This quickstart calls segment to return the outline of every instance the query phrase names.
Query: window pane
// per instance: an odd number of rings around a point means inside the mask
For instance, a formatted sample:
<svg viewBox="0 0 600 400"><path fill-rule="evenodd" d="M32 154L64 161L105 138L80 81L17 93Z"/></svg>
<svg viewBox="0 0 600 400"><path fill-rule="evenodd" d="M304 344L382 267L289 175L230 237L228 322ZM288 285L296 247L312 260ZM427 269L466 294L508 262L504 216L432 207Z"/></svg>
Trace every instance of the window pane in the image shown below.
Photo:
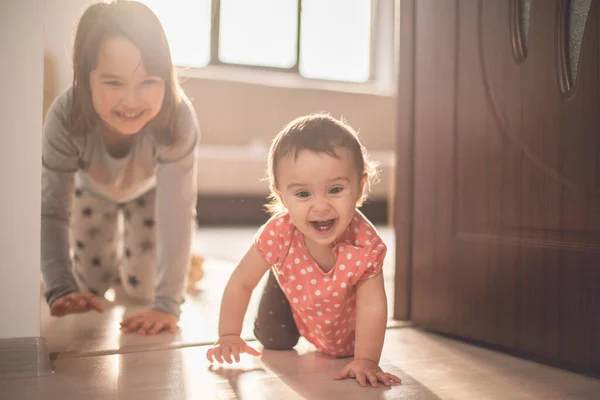
<svg viewBox="0 0 600 400"><path fill-rule="evenodd" d="M142 0L140 1L150 7L160 20L165 31L171 51L174 64L178 66L188 66L199 67L207 65L210 59L211 0Z"/></svg>
<svg viewBox="0 0 600 400"><path fill-rule="evenodd" d="M302 4L300 62L300 73L305 77L346 81L363 82L369 80L370 62L371 16L371 0L303 0Z"/></svg>
<svg viewBox="0 0 600 400"><path fill-rule="evenodd" d="M297 23L297 0L221 0L220 19L219 58L222 62L239 64L289 68L296 64Z"/></svg>

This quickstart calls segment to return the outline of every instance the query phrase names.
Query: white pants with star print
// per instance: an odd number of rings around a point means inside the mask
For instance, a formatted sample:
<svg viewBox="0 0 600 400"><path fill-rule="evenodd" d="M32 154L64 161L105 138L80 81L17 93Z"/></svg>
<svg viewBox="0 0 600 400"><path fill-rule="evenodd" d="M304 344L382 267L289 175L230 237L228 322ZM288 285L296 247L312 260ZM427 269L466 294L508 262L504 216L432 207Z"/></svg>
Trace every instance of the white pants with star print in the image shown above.
<svg viewBox="0 0 600 400"><path fill-rule="evenodd" d="M73 273L80 290L102 296L116 280L118 273L125 292L129 298L137 302L146 303L152 300L156 282L157 268L155 217L155 189L128 203L118 204L100 198L86 190L78 188L74 193L71 213L70 232L71 255L73 262Z"/></svg>

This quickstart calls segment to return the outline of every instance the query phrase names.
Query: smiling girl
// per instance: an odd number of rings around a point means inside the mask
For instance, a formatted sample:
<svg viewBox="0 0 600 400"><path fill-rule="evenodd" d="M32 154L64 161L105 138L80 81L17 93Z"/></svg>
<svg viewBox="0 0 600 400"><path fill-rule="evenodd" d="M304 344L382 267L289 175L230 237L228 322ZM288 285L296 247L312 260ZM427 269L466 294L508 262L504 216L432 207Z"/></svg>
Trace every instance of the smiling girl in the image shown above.
<svg viewBox="0 0 600 400"><path fill-rule="evenodd" d="M73 55L74 84L54 101L47 115L43 129L42 226L42 253L41 268L46 287L45 295L52 315L59 316L92 310L103 311L101 298L119 273L125 291L131 299L149 304L148 309L125 319L121 324L123 331L154 335L164 329L175 332L184 296L184 288L190 261L192 232L194 228L197 191L197 147L199 132L196 116L192 106L178 85L166 37L159 20L146 6L134 1L116 1L91 5L81 17L76 32ZM123 215L123 229L119 229L119 217Z"/></svg>
<svg viewBox="0 0 600 400"><path fill-rule="evenodd" d="M218 340L206 355L209 361L227 362L238 361L240 353L260 354L240 338L242 323L252 291L265 273L270 272L259 306L254 333L265 349L288 350L295 346L301 335L320 351L335 357L355 357L334 378L354 377L361 386L378 386L379 381L387 386L400 381L397 376L385 372L378 366L383 345L387 318L387 306L382 270L387 248L372 225L358 209L367 196L369 184L375 176L375 166L368 160L366 150L359 141L356 133L350 126L327 115L317 114L298 118L287 125L275 138L270 150L268 171L273 202L268 207L274 216L258 231L253 244L231 276L224 293L221 309Z"/></svg>

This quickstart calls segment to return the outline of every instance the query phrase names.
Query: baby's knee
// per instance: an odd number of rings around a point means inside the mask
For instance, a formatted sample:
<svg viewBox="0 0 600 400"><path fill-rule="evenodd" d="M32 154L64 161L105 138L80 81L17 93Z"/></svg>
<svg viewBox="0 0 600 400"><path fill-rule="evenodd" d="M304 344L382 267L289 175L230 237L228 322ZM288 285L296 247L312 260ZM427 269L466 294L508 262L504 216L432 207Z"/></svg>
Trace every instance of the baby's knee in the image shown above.
<svg viewBox="0 0 600 400"><path fill-rule="evenodd" d="M295 330L293 331L282 328L278 329L264 329L255 324L254 334L258 341L262 344L264 348L272 350L290 350L297 344L300 337L299 333Z"/></svg>
<svg viewBox="0 0 600 400"><path fill-rule="evenodd" d="M299 340L299 336L296 335L295 337L290 336L278 337L276 336L268 338L258 339L265 349L274 350L292 350Z"/></svg>

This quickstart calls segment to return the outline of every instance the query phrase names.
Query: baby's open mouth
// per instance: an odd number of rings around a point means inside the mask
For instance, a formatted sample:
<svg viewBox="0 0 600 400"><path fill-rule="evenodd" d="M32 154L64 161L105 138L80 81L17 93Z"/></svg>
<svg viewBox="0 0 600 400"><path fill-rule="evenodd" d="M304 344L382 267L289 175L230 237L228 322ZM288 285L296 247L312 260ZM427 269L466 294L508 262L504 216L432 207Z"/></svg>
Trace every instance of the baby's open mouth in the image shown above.
<svg viewBox="0 0 600 400"><path fill-rule="evenodd" d="M330 230L333 226L336 220L334 219L327 219L329 220L325 220L311 221L311 223L317 230L322 232Z"/></svg>

